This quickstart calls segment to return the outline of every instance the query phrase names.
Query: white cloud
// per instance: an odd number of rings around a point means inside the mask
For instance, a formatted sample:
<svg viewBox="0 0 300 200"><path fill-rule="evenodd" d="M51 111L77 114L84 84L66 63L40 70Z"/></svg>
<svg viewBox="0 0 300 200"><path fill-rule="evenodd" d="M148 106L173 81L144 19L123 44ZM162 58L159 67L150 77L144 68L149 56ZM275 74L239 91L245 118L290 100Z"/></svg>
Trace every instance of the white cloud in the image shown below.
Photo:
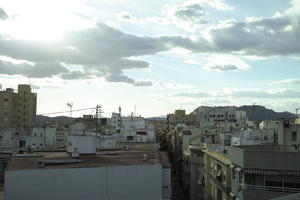
<svg viewBox="0 0 300 200"><path fill-rule="evenodd" d="M221 72L226 71L245 70L249 69L250 67L250 65L249 65L242 60L236 57L228 55L215 55L208 58L208 65L207 63L204 67L204 69L212 71L217 71Z"/></svg>
<svg viewBox="0 0 300 200"><path fill-rule="evenodd" d="M198 3L202 5L206 5L205 4L211 7L212 8L222 11L230 11L234 10L234 7L224 2L224 0L191 0L190 3Z"/></svg>
<svg viewBox="0 0 300 200"><path fill-rule="evenodd" d="M286 79L279 81L275 82L275 83L287 85L292 84L296 84L294 85L299 84L300 84L300 79Z"/></svg>
<svg viewBox="0 0 300 200"><path fill-rule="evenodd" d="M212 95L209 92L198 90L194 91L192 91L180 93L173 94L174 97L189 97L202 98L209 97Z"/></svg>
<svg viewBox="0 0 300 200"><path fill-rule="evenodd" d="M269 99L277 99L277 98L281 99L296 98L300 98L300 92L295 90L283 89L268 90L262 89L224 89L223 91L218 93L218 95L223 96L228 96L238 98L249 98L258 99L262 98Z"/></svg>

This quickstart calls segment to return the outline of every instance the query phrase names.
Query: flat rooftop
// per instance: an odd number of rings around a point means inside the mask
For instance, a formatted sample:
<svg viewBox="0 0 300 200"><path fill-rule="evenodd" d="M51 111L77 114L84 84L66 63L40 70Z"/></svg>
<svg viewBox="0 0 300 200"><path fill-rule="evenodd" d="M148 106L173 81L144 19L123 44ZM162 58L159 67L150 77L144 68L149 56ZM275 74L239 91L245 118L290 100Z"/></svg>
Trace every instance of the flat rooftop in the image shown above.
<svg viewBox="0 0 300 200"><path fill-rule="evenodd" d="M300 146L290 145L275 145L269 144L271 145L265 144L267 145L243 145L231 147L233 148L242 149L240 150L249 151L259 151L276 152L300 152Z"/></svg>
<svg viewBox="0 0 300 200"><path fill-rule="evenodd" d="M135 150L123 151L125 150L117 150L115 151L103 151L96 154L91 154L81 155L76 159L72 159L70 155L66 152L39 152L34 155L38 156L40 157L32 157L24 155L24 157L12 157L6 169L7 170L16 170L39 169L47 169L70 168L80 168L93 167L116 166L141 165L147 165L160 164L164 167L171 167L168 158L164 152L155 151ZM49 161L50 164L46 164L45 166L40 166L37 162L41 160ZM71 160L78 160L83 161L76 163L67 163ZM143 160L145 153L147 156L147 161Z"/></svg>
<svg viewBox="0 0 300 200"><path fill-rule="evenodd" d="M225 155L216 151L211 150L207 149L206 149L202 151L206 153L210 156L221 162L226 165L230 165L231 164L231 160Z"/></svg>

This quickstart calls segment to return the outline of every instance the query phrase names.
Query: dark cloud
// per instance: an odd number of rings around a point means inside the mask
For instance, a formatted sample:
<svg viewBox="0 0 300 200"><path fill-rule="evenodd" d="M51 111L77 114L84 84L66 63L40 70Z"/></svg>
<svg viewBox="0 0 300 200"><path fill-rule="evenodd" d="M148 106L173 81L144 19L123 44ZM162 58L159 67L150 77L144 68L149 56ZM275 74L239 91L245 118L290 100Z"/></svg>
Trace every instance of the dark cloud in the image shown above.
<svg viewBox="0 0 300 200"><path fill-rule="evenodd" d="M123 12L119 14L119 18L123 20L130 21L135 21L136 19L131 13L125 12Z"/></svg>
<svg viewBox="0 0 300 200"><path fill-rule="evenodd" d="M203 24L207 23L206 14L206 13L203 9L199 4L190 4L192 5L188 5L177 7L174 12L174 16L180 20L188 22L192 25L190 26L196 25Z"/></svg>
<svg viewBox="0 0 300 200"><path fill-rule="evenodd" d="M14 75L18 75L29 76L33 78L38 78L51 77L55 75L61 74L69 72L67 68L58 63L37 63L33 65L31 65L27 63L16 64L9 62L0 60L0 74Z"/></svg>
<svg viewBox="0 0 300 200"><path fill-rule="evenodd" d="M63 79L71 80L76 79L80 79L89 78L91 77L86 74L80 71L71 71L73 72L65 73L59 76Z"/></svg>
<svg viewBox="0 0 300 200"><path fill-rule="evenodd" d="M110 75L106 77L106 80L109 82L121 82L133 84L135 83L135 80L131 78L127 77L129 76L121 75Z"/></svg>
<svg viewBox="0 0 300 200"><path fill-rule="evenodd" d="M131 84L135 86L151 86L154 84L151 81L135 80L127 76L123 75L110 75L105 78L107 80L105 81L112 82L120 82L127 83Z"/></svg>
<svg viewBox="0 0 300 200"><path fill-rule="evenodd" d="M227 27L212 29L210 32L212 39L214 45L215 51L228 52L234 52L239 51L246 55L269 56L279 55L283 56L290 55L300 55L300 46L297 41L300 35L300 16L290 16L284 15L284 16L269 18L257 19L250 22L243 23L239 22L234 23Z"/></svg>
<svg viewBox="0 0 300 200"><path fill-rule="evenodd" d="M0 39L0 55L4 55L19 60L26 60L35 63L65 63L68 65L79 65L83 67L84 72L80 73L76 72L72 73L67 72L60 77L67 79L84 78L87 74L102 77L108 76L107 80L135 84L134 80L127 79L122 76L123 70L137 68L148 68L150 64L145 61L131 58L146 55L153 55L158 52L167 50L167 48L158 38L144 37L140 37L124 33L118 30L99 23L96 27L79 31L69 32L65 34L64 39L56 42L32 41L9 39ZM19 69L14 68L9 72L12 73L18 74Z"/></svg>
<svg viewBox="0 0 300 200"><path fill-rule="evenodd" d="M208 69L215 71L229 71L236 70L239 68L235 65L211 65L213 66L209 66Z"/></svg>
<svg viewBox="0 0 300 200"><path fill-rule="evenodd" d="M0 20L4 20L8 19L8 16L4 9L0 7Z"/></svg>

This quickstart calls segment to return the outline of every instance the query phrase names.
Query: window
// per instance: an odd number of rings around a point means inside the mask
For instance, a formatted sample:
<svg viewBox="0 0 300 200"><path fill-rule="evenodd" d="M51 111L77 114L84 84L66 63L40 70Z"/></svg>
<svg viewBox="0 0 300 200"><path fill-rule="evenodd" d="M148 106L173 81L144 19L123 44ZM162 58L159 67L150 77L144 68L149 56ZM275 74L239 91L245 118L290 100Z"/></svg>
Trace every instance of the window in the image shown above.
<svg viewBox="0 0 300 200"><path fill-rule="evenodd" d="M297 133L298 132L294 131L292 133L292 141L297 141Z"/></svg>
<svg viewBox="0 0 300 200"><path fill-rule="evenodd" d="M127 136L127 140L133 140L133 136Z"/></svg>
<svg viewBox="0 0 300 200"><path fill-rule="evenodd" d="M235 170L236 169L232 168L232 179L235 180L236 179L236 175Z"/></svg>
<svg viewBox="0 0 300 200"><path fill-rule="evenodd" d="M8 101L7 97L5 100L4 98L4 101Z"/></svg>

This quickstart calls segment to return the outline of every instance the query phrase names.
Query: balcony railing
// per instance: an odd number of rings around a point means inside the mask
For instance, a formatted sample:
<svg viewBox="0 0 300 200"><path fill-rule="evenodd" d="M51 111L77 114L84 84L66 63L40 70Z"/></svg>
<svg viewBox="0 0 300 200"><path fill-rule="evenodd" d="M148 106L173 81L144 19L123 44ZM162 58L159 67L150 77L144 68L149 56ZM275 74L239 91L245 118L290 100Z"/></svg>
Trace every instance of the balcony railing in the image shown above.
<svg viewBox="0 0 300 200"><path fill-rule="evenodd" d="M298 193L300 192L300 188L281 187L275 186L267 186L257 185L241 184L242 189L245 190L251 190L268 191L276 192L291 193Z"/></svg>

